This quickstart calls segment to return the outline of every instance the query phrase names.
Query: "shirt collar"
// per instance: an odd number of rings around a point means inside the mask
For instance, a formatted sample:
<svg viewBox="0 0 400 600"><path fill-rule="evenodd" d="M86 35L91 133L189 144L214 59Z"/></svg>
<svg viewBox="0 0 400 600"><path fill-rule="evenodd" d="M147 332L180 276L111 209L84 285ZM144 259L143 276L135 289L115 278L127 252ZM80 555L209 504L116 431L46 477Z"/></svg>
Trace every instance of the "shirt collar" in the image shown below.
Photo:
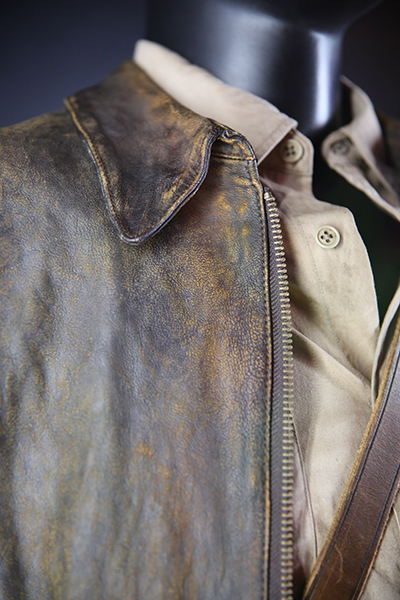
<svg viewBox="0 0 400 600"><path fill-rule="evenodd" d="M354 187L358 188L399 221L399 198L397 192L389 182L387 177L388 169L385 163L385 145L381 126L371 101L367 95L358 87L343 76L342 83L347 89L349 94L351 115L351 122L330 134L324 141L322 147L322 153L329 166L350 182Z"/></svg>
<svg viewBox="0 0 400 600"><path fill-rule="evenodd" d="M196 113L214 120L240 132L252 145L259 163L297 126L297 122L281 112L269 102L248 92L235 88L224 83L205 70L192 64L176 53L154 42L140 39L136 44L133 59L155 82L177 101Z"/></svg>
<svg viewBox="0 0 400 600"><path fill-rule="evenodd" d="M283 165L285 173L291 176L292 182L301 175L303 189L308 188L311 192L311 179L313 164L313 148L311 142L297 130L297 122L281 112L269 102L250 93L225 84L205 70L190 63L176 53L154 42L139 39L134 50L133 59L155 82L177 101L194 112L217 121L241 133L251 143L260 164L268 155L276 163L281 161L280 143L288 136L299 140L304 149L302 159L297 163ZM394 216L399 219L398 196L383 173L384 146L381 128L371 101L362 90L343 77L342 84L347 90L349 95L352 119L350 123L329 135L322 145L322 153L329 166Z"/></svg>

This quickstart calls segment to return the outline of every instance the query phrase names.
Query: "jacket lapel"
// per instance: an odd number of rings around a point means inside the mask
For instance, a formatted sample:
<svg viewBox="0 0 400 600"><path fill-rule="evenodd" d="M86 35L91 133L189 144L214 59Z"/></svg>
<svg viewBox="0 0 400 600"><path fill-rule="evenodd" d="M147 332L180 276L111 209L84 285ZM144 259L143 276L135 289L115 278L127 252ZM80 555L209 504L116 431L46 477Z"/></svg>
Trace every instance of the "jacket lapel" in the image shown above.
<svg viewBox="0 0 400 600"><path fill-rule="evenodd" d="M176 102L160 88L132 61L128 60L99 84L81 91L67 98L65 102L75 124L84 140L95 163L109 213L122 239L130 244L141 244L165 225L200 186L207 172L211 148L214 141L227 130L220 124L196 114Z"/></svg>

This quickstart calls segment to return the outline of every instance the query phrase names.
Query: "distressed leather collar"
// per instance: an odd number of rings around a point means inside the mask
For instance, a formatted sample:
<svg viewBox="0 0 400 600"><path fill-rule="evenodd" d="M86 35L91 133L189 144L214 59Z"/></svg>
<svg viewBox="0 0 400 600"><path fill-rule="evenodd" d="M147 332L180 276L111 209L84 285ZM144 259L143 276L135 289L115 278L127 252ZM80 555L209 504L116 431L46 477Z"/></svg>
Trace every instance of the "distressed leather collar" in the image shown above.
<svg viewBox="0 0 400 600"><path fill-rule="evenodd" d="M129 243L141 244L163 227L196 191L207 173L211 148L217 138L226 136L231 137L236 134L214 121L196 114L176 102L159 87L133 61L128 60L99 84L76 93L65 100L65 104L86 144L95 163L109 213L122 239Z"/></svg>

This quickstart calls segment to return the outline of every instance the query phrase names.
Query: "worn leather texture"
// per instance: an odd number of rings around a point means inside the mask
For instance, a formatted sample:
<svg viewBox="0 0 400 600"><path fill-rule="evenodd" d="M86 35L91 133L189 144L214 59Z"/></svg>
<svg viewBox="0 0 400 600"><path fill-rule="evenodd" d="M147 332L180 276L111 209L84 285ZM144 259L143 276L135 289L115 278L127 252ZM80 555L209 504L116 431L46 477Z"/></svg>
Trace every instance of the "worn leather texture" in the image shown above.
<svg viewBox="0 0 400 600"><path fill-rule="evenodd" d="M3 130L0 134L1 187L0 378L1 383L0 442L0 598L11 600L112 600L253 600L263 598L269 527L266 505L266 453L271 360L269 345L268 271L262 194L252 149L239 135L176 104L129 60L105 81L68 99L67 109Z"/></svg>

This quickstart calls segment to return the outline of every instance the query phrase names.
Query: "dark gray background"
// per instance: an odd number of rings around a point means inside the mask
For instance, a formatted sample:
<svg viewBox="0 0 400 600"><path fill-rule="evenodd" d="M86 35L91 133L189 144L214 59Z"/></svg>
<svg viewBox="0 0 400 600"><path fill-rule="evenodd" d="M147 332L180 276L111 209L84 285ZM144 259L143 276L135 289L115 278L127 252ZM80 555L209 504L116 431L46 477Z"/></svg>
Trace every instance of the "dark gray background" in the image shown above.
<svg viewBox="0 0 400 600"><path fill-rule="evenodd" d="M70 0L65 3L29 0L9 1L1 8L0 29L0 126L11 124L61 107L63 97L79 89L95 83L125 59L131 57L135 40L144 34L144 0L87 0ZM386 0L349 28L344 44L343 73L364 89L371 97L377 108L400 118L400 0Z"/></svg>

